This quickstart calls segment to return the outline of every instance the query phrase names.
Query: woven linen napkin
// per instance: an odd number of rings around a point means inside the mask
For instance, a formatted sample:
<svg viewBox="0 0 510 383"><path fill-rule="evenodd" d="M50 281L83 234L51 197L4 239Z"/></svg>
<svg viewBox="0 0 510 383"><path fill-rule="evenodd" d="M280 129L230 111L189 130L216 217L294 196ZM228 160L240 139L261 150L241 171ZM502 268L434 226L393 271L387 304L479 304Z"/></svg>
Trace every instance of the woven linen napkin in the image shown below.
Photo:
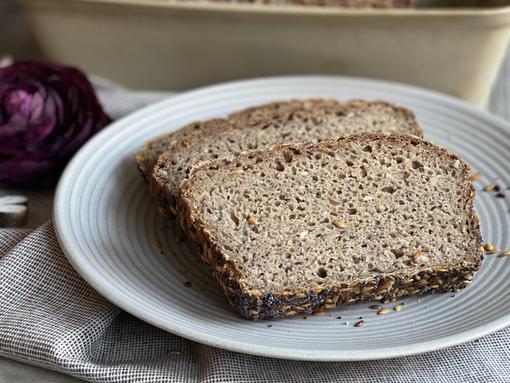
<svg viewBox="0 0 510 383"><path fill-rule="evenodd" d="M158 329L120 310L97 293L83 281L68 263L57 242L52 222L48 222L35 230L19 229L0 229L0 355L61 372L93 382L350 382L440 382L510 382L510 328L467 344L427 354L389 360L345 363L330 363L287 361L240 354L198 344ZM166 94L132 92L103 83L97 86L100 98L109 114L116 118L161 98Z"/></svg>

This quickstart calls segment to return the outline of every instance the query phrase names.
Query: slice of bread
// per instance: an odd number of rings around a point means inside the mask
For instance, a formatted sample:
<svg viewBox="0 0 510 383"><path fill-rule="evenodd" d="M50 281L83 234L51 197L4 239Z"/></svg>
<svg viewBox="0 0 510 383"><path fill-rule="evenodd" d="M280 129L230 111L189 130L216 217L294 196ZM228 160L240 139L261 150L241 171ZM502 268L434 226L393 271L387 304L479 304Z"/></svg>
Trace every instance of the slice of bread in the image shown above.
<svg viewBox="0 0 510 383"><path fill-rule="evenodd" d="M216 159L234 155L246 150L269 147L275 144L292 143L307 141L318 142L323 140L366 131L413 135L421 137L422 132L413 115L409 110L384 102L351 101L347 102L339 102L335 100L305 100L269 104L232 114L227 121L216 120L212 123L204 123L199 134L180 140L173 140L174 144L162 155L154 168L151 184L151 189L157 201L164 201L160 204L169 207L168 214L176 214L174 206L180 183L184 180L190 166L200 161Z"/></svg>
<svg viewBox="0 0 510 383"><path fill-rule="evenodd" d="M204 162L193 167L187 180L183 182L178 200L179 217L181 224L201 247L201 257L210 267L232 306L244 317L252 319L289 317L301 313L315 313L340 305L380 299L393 300L406 295L452 291L457 291L469 284L483 257L478 219L473 207L474 193L468 165L446 150L415 137L365 133L315 144L278 145L269 149L248 151L234 158Z"/></svg>
<svg viewBox="0 0 510 383"><path fill-rule="evenodd" d="M220 118L191 123L171 133L159 136L149 141L136 153L135 157L139 170L148 182L159 157L166 151L171 151L173 147L182 141L199 141L211 135L236 127L246 127L255 126L260 122L299 111L303 112L315 109L321 111L355 108L359 109L368 103L361 101L340 102L332 99L310 99L306 100L291 100L271 103L249 108L241 111L232 113L225 119ZM421 137L421 130L410 111L393 105L395 114L400 114L414 126L410 127L411 133ZM381 104L391 105L386 103L376 103Z"/></svg>

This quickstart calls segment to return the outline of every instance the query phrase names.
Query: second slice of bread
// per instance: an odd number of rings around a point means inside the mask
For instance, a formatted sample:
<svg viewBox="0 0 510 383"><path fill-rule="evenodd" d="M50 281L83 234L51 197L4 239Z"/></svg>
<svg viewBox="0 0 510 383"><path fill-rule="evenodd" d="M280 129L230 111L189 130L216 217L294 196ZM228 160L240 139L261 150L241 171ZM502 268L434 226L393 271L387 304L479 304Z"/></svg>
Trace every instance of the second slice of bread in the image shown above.
<svg viewBox="0 0 510 383"><path fill-rule="evenodd" d="M215 120L204 123L211 128L201 127L198 134L190 138L178 140L160 157L154 169L151 181L151 189L155 197L163 206L167 206L169 215L175 214L174 205L180 183L184 180L190 166L200 161L228 157L249 149L266 148L276 144L293 143L306 141L317 142L350 134L355 134L367 131L412 135L421 137L422 131L411 111L385 102L372 102L355 100L346 102L331 100L313 99L309 100L282 102L260 106L232 114L227 121Z"/></svg>

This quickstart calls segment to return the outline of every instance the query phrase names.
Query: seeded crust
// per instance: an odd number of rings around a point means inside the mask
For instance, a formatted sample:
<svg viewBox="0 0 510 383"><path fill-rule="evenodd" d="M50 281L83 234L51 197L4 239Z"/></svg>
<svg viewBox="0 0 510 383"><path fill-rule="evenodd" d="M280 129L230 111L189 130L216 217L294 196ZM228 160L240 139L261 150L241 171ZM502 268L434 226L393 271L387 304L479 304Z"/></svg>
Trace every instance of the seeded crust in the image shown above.
<svg viewBox="0 0 510 383"><path fill-rule="evenodd" d="M484 256L480 246L482 241L477 216L473 209L474 189L471 182L469 166L456 156L444 149L410 136L394 136L366 133L315 144L305 143L290 145L278 145L266 150L255 150L243 153L233 159L226 159L200 163L193 167L187 180L182 183L178 204L178 217L182 226L200 246L202 260L209 266L231 305L244 317L250 319L273 319L293 316L301 313L318 314L342 304L352 304L375 300L393 301L404 296L452 291L456 292L469 285ZM336 281L325 279L326 283L312 283L292 286L286 289L253 287L260 282L246 279L246 273L241 270L242 263L236 257L235 238L225 241L219 239L218 230L222 231L222 223L213 224L206 222L207 206L196 206L198 196L208 188L202 183L205 178L236 169L235 165L240 164L240 169L248 168L255 163L262 167L274 160L283 161L290 152L297 163L305 156L333 152L340 154L348 152L350 147L364 144L377 147L377 145L410 148L443 159L457 178L458 190L462 191L459 203L465 214L464 227L458 229L465 233L466 253L442 255L443 263L420 264L421 253L414 252L399 258L406 265L395 272L376 270L361 273L361 278L354 276L349 279ZM248 229L254 223L251 217L246 221ZM342 226L333 221L336 230L341 230ZM421 185L409 185L410 190ZM355 235L362 236L366 233L362 232ZM257 242L255 246L264 244Z"/></svg>
<svg viewBox="0 0 510 383"><path fill-rule="evenodd" d="M319 141L338 137L346 134L373 131L412 135L422 137L422 130L411 111L386 102L377 101L373 102L354 100L343 102L327 99L311 99L272 103L231 114L227 120L214 120L211 127L202 127L199 134L183 140L177 140L171 148L161 155L154 168L150 183L151 192L160 205L168 207L165 213L171 216L175 214L175 199L178 193L180 184L185 177L190 166L200 161L222 158L238 154L242 151L259 148L263 149L273 145L309 141Z"/></svg>

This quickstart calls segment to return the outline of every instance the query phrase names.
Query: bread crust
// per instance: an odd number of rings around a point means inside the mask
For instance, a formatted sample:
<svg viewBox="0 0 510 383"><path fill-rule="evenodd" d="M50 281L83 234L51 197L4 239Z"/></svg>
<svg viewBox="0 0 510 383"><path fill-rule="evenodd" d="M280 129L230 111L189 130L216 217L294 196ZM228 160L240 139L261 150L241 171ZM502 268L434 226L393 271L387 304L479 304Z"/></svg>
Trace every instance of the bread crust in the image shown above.
<svg viewBox="0 0 510 383"><path fill-rule="evenodd" d="M250 287L242 282L243 274L229 258L228 254L221 251L218 241L212 234L193 208L191 200L187 198L187 192L191 186L193 174L201 169L218 167L233 161L228 159L203 162L192 167L189 177L182 182L177 203L178 220L183 228L200 247L201 251L200 257L210 268L214 277L219 283L230 304L243 317L249 319L273 319L289 317L302 313L312 313L319 314L338 305L359 303L367 301L380 300L392 301L404 296L451 291L456 292L468 285L479 268L483 257L480 247L473 248L471 253L466 256L469 262L464 262L456 268L419 269L413 275L379 274L371 278L357 281L350 284L346 283L323 285L311 288L305 287L296 291L264 292ZM235 160L239 161L248 156L261 156L268 157L289 149L300 151L319 148L338 148L354 140L363 144L379 140L399 141L426 147L447 156L453 161L459 161L459 165L464 169L461 181L469 191L469 195L465 202L469 215L468 228L478 245L482 242L478 218L473 206L475 192L471 180L469 166L455 154L415 137L390 135L371 133L364 133L333 140L325 141L318 144L304 143L288 145L276 145L269 149L248 151L237 156Z"/></svg>

